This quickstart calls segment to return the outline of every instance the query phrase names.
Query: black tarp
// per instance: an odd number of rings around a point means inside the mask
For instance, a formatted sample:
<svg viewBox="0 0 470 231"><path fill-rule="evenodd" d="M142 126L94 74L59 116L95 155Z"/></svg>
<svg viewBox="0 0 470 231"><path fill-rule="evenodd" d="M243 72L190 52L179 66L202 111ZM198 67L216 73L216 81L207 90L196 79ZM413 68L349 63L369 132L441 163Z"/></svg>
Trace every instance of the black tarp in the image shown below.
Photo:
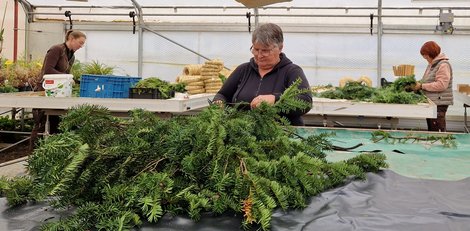
<svg viewBox="0 0 470 231"><path fill-rule="evenodd" d="M354 181L343 186L323 193L311 199L309 206L302 210L277 211L273 214L271 230L278 231L310 230L315 231L429 231L470 231L470 178L457 181L429 180L404 177L388 169L377 174L368 173L366 181ZM58 213L45 204L41 203L12 208L7 208L5 198L0 198L0 230L38 230L39 225L46 220L57 220L63 212ZM219 230L240 230L241 215L223 215L215 217L205 216L198 222L194 222L184 217L173 217L165 216L158 224L144 225L138 230L161 230L165 231L188 230L204 231Z"/></svg>

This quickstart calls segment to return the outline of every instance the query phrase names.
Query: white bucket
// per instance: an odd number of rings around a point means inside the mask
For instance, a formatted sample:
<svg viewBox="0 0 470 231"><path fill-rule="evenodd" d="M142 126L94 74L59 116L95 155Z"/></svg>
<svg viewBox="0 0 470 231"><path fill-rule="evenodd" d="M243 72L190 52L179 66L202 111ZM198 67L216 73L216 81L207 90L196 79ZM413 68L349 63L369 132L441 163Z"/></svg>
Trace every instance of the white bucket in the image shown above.
<svg viewBox="0 0 470 231"><path fill-rule="evenodd" d="M42 85L45 90L45 96L48 97L71 97L72 95L72 84L74 83L73 79L73 75L69 74L49 74L43 76L43 81Z"/></svg>

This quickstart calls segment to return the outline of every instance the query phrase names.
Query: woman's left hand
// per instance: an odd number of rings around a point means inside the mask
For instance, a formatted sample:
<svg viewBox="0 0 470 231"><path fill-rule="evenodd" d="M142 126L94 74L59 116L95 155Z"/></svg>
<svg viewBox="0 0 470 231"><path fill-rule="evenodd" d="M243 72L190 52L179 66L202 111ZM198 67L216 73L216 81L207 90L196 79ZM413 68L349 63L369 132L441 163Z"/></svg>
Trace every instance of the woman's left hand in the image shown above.
<svg viewBox="0 0 470 231"><path fill-rule="evenodd" d="M255 97L250 104L250 105L252 109L258 107L262 102L266 102L267 104L272 105L275 103L275 96L273 95L260 95L256 97Z"/></svg>

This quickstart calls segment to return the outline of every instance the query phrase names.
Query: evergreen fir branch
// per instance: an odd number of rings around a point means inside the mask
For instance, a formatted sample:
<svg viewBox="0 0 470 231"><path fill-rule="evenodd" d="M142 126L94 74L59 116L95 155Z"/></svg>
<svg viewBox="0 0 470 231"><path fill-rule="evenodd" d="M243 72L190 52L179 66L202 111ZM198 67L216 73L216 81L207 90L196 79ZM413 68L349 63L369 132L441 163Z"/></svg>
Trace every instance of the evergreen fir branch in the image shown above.
<svg viewBox="0 0 470 231"><path fill-rule="evenodd" d="M155 198L147 197L142 198L139 202L140 202L142 211L147 218L148 222L157 222L159 218L163 215L163 208L162 208L160 199L157 195Z"/></svg>
<svg viewBox="0 0 470 231"><path fill-rule="evenodd" d="M452 148L456 147L455 137L451 134L441 135L426 135L408 134L401 137L395 136L388 132L382 130L378 130L371 133L371 140L375 143L379 142L383 140L389 143L394 143L399 142L397 143L418 142L428 142L432 144L439 142L441 144L445 147Z"/></svg>
<svg viewBox="0 0 470 231"><path fill-rule="evenodd" d="M338 163L333 163L329 164L329 168L327 172L328 179L327 183L326 188L330 188L344 183L348 180L350 180L349 176L353 176L361 178L365 177L364 176L359 166L353 165L349 165L345 162L336 162Z"/></svg>
<svg viewBox="0 0 470 231"><path fill-rule="evenodd" d="M186 193L185 198L189 203L188 213L191 218L192 219L197 221L200 219L202 210L208 207L209 202L207 198L202 197L200 196L202 195L198 194Z"/></svg>
<svg viewBox="0 0 470 231"><path fill-rule="evenodd" d="M52 202L59 206L78 206L77 211L68 218L58 222L47 223L47 227L62 230L120 230L139 225L141 218L156 223L164 213L189 215L194 220L200 219L203 212L223 213L227 211L246 214L243 223L244 227L258 226L264 230L269 229L272 211L276 208L304 208L308 198L349 179L351 175L360 176L367 170L377 171L384 166L384 160L374 155L338 164L331 164L326 161L324 151L330 147L326 136L297 138L278 115L279 109L263 104L258 109L242 112L226 108L210 107L196 116L171 118L167 120L158 119L154 114L139 110L132 111L128 120L120 120L110 117L105 110L88 105L78 109L80 113L73 112L65 117L69 120L64 126L66 132L45 139L28 161L32 179L33 197L23 196L24 201L42 194L43 199L52 191L57 195ZM95 122L102 127L113 126L103 131L92 127ZM82 124L77 124L81 114L86 114L91 118L83 119ZM86 151L82 150L86 145L90 146Z"/></svg>
<svg viewBox="0 0 470 231"><path fill-rule="evenodd" d="M383 154L370 154L364 153L345 161L348 164L358 166L362 171L363 172L378 172L380 169L389 167L387 166L389 165L385 162L386 156ZM359 173L360 172L355 172L357 177ZM363 175L359 175L361 177L363 177Z"/></svg>
<svg viewBox="0 0 470 231"><path fill-rule="evenodd" d="M412 88L416 82L413 76L400 77L389 86L378 88L374 88L364 85L360 82L351 81L346 83L344 87L338 87L318 93L318 97L334 99L343 99L379 103L408 104L427 103L427 98L422 94L412 92Z"/></svg>
<svg viewBox="0 0 470 231"><path fill-rule="evenodd" d="M283 93L280 97L280 98L274 105L274 107L282 113L289 113L289 112L301 109L301 110L309 108L311 104L302 100L297 97L301 94L310 93L310 89L300 89L299 87L302 82L303 81L299 78L289 86Z"/></svg>
<svg viewBox="0 0 470 231"><path fill-rule="evenodd" d="M277 200L277 202L279 205L283 210L287 210L289 207L289 201L292 191L292 189L288 187L283 186L276 181L271 181L270 184L271 189Z"/></svg>
<svg viewBox="0 0 470 231"><path fill-rule="evenodd" d="M102 138L107 138L106 133L111 134L117 131L120 127L119 118L113 117L108 109L102 106L94 105L89 105L85 104L70 108L72 110L64 116L62 116L62 120L59 126L59 130L66 132L74 131L78 133L84 141L91 146L95 146Z"/></svg>
<svg viewBox="0 0 470 231"><path fill-rule="evenodd" d="M34 200L36 198L31 194L31 190L33 186L33 182L30 176L20 176L11 179L7 179L2 177L2 187L1 191L3 196L6 196L9 206L18 206L24 204L30 200Z"/></svg>
<svg viewBox="0 0 470 231"><path fill-rule="evenodd" d="M68 164L62 171L63 173L61 177L61 180L50 190L49 195L55 195L58 191L63 190L65 186L66 188L72 181L72 185L73 185L73 181L76 176L78 169L87 157L88 146L89 145L85 144L80 147L79 148L76 155L72 157L72 158Z"/></svg>

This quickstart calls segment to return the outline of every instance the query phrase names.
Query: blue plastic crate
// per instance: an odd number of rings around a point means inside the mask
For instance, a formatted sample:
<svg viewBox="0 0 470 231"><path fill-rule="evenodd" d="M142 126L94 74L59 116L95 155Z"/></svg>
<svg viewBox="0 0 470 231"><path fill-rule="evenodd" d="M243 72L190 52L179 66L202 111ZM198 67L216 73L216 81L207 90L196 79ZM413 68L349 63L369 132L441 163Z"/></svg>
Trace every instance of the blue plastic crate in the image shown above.
<svg viewBox="0 0 470 231"><path fill-rule="evenodd" d="M136 83L142 79L141 77L115 76L105 75L82 75L80 83L80 97L105 98L129 98L129 88L133 87Z"/></svg>

